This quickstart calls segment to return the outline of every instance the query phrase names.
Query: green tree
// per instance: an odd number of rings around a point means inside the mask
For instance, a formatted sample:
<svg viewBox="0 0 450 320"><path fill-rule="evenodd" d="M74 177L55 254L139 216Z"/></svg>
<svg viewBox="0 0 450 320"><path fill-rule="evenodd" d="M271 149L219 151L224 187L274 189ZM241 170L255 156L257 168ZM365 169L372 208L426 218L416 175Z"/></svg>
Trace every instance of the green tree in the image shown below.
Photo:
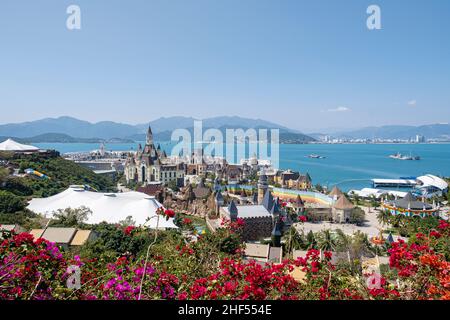
<svg viewBox="0 0 450 320"><path fill-rule="evenodd" d="M21 197L14 195L14 194L7 191L0 190L0 213L15 213L15 212L23 210L25 208L25 204Z"/></svg>
<svg viewBox="0 0 450 320"><path fill-rule="evenodd" d="M344 251L348 251L351 243L351 237L347 236L341 229L337 229L336 232L336 244L337 250L342 252Z"/></svg>
<svg viewBox="0 0 450 320"><path fill-rule="evenodd" d="M51 225L53 226L68 227L83 227L85 222L92 213L90 209L85 207L75 208L76 209L69 208L63 209L65 210L60 209L55 213L54 213Z"/></svg>
<svg viewBox="0 0 450 320"><path fill-rule="evenodd" d="M330 230L323 230L318 234L317 239L317 247L323 251L331 251L335 250L337 246L337 242L333 236L333 235Z"/></svg>
<svg viewBox="0 0 450 320"><path fill-rule="evenodd" d="M376 196L371 195L369 201L371 209L372 208L377 209L377 208L380 204L378 200L374 197Z"/></svg>
<svg viewBox="0 0 450 320"><path fill-rule="evenodd" d="M361 198L358 194L352 193L352 198L353 202L355 205L359 205L360 204Z"/></svg>
<svg viewBox="0 0 450 320"><path fill-rule="evenodd" d="M7 177L8 177L9 173L9 170L6 168L0 167L0 188L1 186L4 182L5 182Z"/></svg>
<svg viewBox="0 0 450 320"><path fill-rule="evenodd" d="M306 238L307 249L317 248L317 241L312 230L310 230L307 235Z"/></svg>
<svg viewBox="0 0 450 320"><path fill-rule="evenodd" d="M379 223L383 225L387 225L389 222L390 215L389 211L385 210L381 210L377 215L377 219Z"/></svg>
<svg viewBox="0 0 450 320"><path fill-rule="evenodd" d="M352 209L350 213L349 222L352 223L359 225L363 224L365 220L365 212L360 207L356 207Z"/></svg>
<svg viewBox="0 0 450 320"><path fill-rule="evenodd" d="M289 230L285 235L285 243L286 253L289 254L294 250L304 249L306 242L302 234L300 234L296 228L292 226Z"/></svg>

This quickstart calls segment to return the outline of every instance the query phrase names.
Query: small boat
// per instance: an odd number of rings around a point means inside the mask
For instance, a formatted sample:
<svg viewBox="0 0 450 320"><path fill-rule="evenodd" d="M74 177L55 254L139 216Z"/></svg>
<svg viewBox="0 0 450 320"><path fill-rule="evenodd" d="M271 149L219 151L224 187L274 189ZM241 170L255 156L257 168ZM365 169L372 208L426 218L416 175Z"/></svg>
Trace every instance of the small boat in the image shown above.
<svg viewBox="0 0 450 320"><path fill-rule="evenodd" d="M315 154L311 154L307 156L308 158L317 159L323 159L326 157Z"/></svg>
<svg viewBox="0 0 450 320"><path fill-rule="evenodd" d="M402 155L401 153L397 153L393 155L389 155L389 159L390 158L398 160L420 160L420 156L416 156L408 155L410 156Z"/></svg>

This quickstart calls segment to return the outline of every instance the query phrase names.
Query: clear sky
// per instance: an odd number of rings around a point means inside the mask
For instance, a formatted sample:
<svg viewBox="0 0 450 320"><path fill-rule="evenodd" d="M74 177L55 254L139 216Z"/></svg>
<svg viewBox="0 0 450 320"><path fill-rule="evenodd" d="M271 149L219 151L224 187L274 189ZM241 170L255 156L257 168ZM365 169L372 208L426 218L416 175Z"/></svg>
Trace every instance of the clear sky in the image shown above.
<svg viewBox="0 0 450 320"><path fill-rule="evenodd" d="M450 1L446 0L313 0L141 0L43 0L39 1L1 0L0 9L0 123L17 122L67 115L90 121L110 120L128 123L143 123L163 116L182 115L200 118L222 115L235 115L270 120L289 127L305 131L390 124L422 124L450 121ZM72 3L81 7L81 30L69 31L66 27L66 9ZM382 30L368 30L366 9L372 3L381 7Z"/></svg>

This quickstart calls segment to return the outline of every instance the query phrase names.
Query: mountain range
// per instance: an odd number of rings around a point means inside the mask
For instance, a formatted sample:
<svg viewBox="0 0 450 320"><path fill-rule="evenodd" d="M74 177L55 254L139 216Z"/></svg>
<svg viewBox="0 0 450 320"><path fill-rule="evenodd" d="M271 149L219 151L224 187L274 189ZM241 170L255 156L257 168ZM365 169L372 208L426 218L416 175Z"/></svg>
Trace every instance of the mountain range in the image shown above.
<svg viewBox="0 0 450 320"><path fill-rule="evenodd" d="M172 117L164 117L145 123L135 125L106 121L94 123L70 117L65 116L57 118L47 118L30 122L14 123L0 125L0 138L13 137L25 142L101 142L120 142L141 141L145 140L145 133L150 124L156 141L169 141L173 130L181 128L187 129L192 132L195 119L191 117L176 116ZM363 139L410 139L418 135L424 136L428 139L450 139L450 124L431 124L418 126L396 125L373 127L367 127L355 130L337 132L330 135L336 138ZM220 116L202 120L203 130L214 128L221 130L225 134L225 128L241 128L245 130L250 128L259 129L280 129L280 143L304 143L313 142L326 133L303 134L297 130L291 129L269 121L258 119L252 119L235 116Z"/></svg>
<svg viewBox="0 0 450 320"><path fill-rule="evenodd" d="M450 137L450 124L431 124L429 125L414 126L400 125L392 125L376 127L368 127L355 130L335 133L331 135L337 138L370 139L378 138L379 139L408 139L415 138L417 134L423 136L428 139L443 139L448 140Z"/></svg>
<svg viewBox="0 0 450 320"><path fill-rule="evenodd" d="M141 141L145 140L145 134L149 125L151 126L155 140L164 141L169 141L173 130L178 129L184 129L193 130L194 118L186 117L165 117L143 124L132 125L107 121L92 123L74 118L65 116L57 118L48 118L29 122L5 124L0 126L0 137L14 137L22 141L31 142L80 142L93 141L97 142L101 140L106 141ZM245 130L250 128L259 129L280 129L280 143L305 143L314 141L315 139L299 132L271 122L259 119L252 119L233 116L223 116L221 117L208 118L202 120L203 130L210 128L216 128L220 130L224 133L226 128L241 128Z"/></svg>

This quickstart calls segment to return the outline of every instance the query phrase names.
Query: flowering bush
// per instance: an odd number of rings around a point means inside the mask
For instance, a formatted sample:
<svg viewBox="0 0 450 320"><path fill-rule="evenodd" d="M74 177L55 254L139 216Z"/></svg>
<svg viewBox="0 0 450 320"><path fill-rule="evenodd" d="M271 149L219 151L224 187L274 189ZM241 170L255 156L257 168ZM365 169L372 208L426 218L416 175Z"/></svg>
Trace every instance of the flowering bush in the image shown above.
<svg viewBox="0 0 450 320"><path fill-rule="evenodd" d="M139 255L120 254L112 260L99 255L91 259L61 252L54 244L42 239L35 240L28 233L16 234L4 231L0 249L0 299L117 299L124 300L147 299L295 299L450 299L450 264L446 257L450 228L448 222L442 222L427 234L417 233L408 244L403 241L394 242L389 250L391 271L383 275L363 274L333 264L331 252L310 249L305 257L295 260L286 260L278 264L242 260L240 241L233 242L242 223L225 221L225 227L215 233L200 236L197 242L186 244L176 233L162 232L150 253L148 263ZM68 266L78 266L81 271L80 288L68 289L67 282L70 275ZM112 235L122 234L122 240L126 242L142 236L140 230L128 228L122 229L112 226L116 231Z"/></svg>
<svg viewBox="0 0 450 320"><path fill-rule="evenodd" d="M408 244L401 240L393 244L389 250L390 258L390 266L398 271L398 274L405 289L405 297L412 299L450 299L450 264L446 259L448 256L450 232L450 224L441 220L437 230L431 230L428 235L421 233L416 234L412 242Z"/></svg>
<svg viewBox="0 0 450 320"><path fill-rule="evenodd" d="M186 226L191 226L193 222L192 221L192 220L188 218L184 218L182 221L182 224Z"/></svg>
<svg viewBox="0 0 450 320"><path fill-rule="evenodd" d="M298 218L300 222L304 223L307 222L307 217L303 215L302 216L298 216L300 217Z"/></svg>
<svg viewBox="0 0 450 320"><path fill-rule="evenodd" d="M175 216L175 212L171 209L165 209L162 207L161 207L156 210L156 212L157 214L162 216L167 220L169 220L169 218L174 218Z"/></svg>
<svg viewBox="0 0 450 320"><path fill-rule="evenodd" d="M245 263L231 259L224 259L221 264L219 271L205 278L196 279L193 285L190 286L187 292L181 294L190 299L250 299L254 300L273 299L284 299L295 298L299 285L287 272L289 268L287 264L273 265L275 264L268 264L263 266L254 261Z"/></svg>
<svg viewBox="0 0 450 320"><path fill-rule="evenodd" d="M33 240L33 236L27 233L15 234L7 232L3 232L3 240L0 247L0 299L51 299L64 280L64 272L66 269L66 262L58 248L54 244L42 239Z"/></svg>
<svg viewBox="0 0 450 320"><path fill-rule="evenodd" d="M132 226L128 226L124 229L124 233L127 235L131 235L132 233L136 228L137 227Z"/></svg>

